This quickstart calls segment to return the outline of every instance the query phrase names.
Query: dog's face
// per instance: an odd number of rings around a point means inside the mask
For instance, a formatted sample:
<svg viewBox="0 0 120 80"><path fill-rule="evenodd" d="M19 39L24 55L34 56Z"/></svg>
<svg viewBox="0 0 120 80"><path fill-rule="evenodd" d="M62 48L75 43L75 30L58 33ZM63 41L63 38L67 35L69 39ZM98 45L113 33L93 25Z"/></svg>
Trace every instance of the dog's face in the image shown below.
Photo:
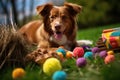
<svg viewBox="0 0 120 80"><path fill-rule="evenodd" d="M63 34L69 33L73 33L71 32L74 28L76 23L75 22L75 18L77 14L81 11L81 6L74 4L69 3L65 3L64 6L61 6L57 7L59 6L54 6L51 4L47 4L39 6L37 8L38 13L42 15L43 16L44 24L46 28L51 30L53 33L56 39L60 39L61 38Z"/></svg>

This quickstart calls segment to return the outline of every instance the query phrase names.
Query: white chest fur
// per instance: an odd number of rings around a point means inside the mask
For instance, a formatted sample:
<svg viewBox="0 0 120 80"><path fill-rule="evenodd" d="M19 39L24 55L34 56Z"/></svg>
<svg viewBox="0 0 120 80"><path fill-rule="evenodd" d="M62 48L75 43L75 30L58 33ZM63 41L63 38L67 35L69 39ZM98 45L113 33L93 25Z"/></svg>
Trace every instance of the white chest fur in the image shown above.
<svg viewBox="0 0 120 80"><path fill-rule="evenodd" d="M67 42L67 38L64 34L60 40L59 40L54 37L54 36L53 34L50 38L50 40L60 45L65 45Z"/></svg>

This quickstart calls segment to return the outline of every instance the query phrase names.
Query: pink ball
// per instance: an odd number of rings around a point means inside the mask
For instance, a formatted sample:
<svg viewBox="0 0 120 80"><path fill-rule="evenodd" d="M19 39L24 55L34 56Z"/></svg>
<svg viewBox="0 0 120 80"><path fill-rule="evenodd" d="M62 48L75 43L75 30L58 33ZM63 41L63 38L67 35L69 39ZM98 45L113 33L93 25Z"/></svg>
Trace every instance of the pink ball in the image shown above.
<svg viewBox="0 0 120 80"><path fill-rule="evenodd" d="M81 47L76 47L73 51L73 56L77 58L79 57L83 57L84 55L84 49Z"/></svg>
<svg viewBox="0 0 120 80"><path fill-rule="evenodd" d="M104 60L105 64L108 64L114 61L115 60L115 56L113 55L107 55Z"/></svg>

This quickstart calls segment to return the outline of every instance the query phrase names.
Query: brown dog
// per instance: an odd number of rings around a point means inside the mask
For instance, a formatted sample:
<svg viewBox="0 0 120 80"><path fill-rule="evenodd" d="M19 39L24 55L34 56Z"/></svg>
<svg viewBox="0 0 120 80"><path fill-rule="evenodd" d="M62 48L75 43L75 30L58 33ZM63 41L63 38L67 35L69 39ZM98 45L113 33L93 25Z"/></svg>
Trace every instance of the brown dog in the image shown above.
<svg viewBox="0 0 120 80"><path fill-rule="evenodd" d="M19 32L23 34L28 41L28 42L32 44L35 43L39 46L37 47L46 48L52 48L62 46L64 46L66 49L71 50L75 47L77 46L76 37L77 26L76 23L76 19L75 19L77 14L80 12L82 7L78 5L70 3L65 3L64 6L53 6L53 5L48 3L48 4L41 5L36 8L38 13L43 17L43 20L41 20L33 21L23 26L19 31Z"/></svg>

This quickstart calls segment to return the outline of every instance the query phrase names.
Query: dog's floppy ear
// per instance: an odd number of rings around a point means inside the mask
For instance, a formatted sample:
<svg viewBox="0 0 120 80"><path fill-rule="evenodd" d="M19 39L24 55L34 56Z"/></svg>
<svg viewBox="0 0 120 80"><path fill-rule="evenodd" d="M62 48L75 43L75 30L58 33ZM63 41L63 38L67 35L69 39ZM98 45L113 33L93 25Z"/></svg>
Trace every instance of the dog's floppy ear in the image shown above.
<svg viewBox="0 0 120 80"><path fill-rule="evenodd" d="M66 7L70 13L74 16L75 16L82 10L82 6L76 4L70 3L64 3L64 7L65 5Z"/></svg>
<svg viewBox="0 0 120 80"><path fill-rule="evenodd" d="M52 9L53 5L49 3L42 5L36 7L37 13L43 16L45 16L47 13L48 15L51 9Z"/></svg>

